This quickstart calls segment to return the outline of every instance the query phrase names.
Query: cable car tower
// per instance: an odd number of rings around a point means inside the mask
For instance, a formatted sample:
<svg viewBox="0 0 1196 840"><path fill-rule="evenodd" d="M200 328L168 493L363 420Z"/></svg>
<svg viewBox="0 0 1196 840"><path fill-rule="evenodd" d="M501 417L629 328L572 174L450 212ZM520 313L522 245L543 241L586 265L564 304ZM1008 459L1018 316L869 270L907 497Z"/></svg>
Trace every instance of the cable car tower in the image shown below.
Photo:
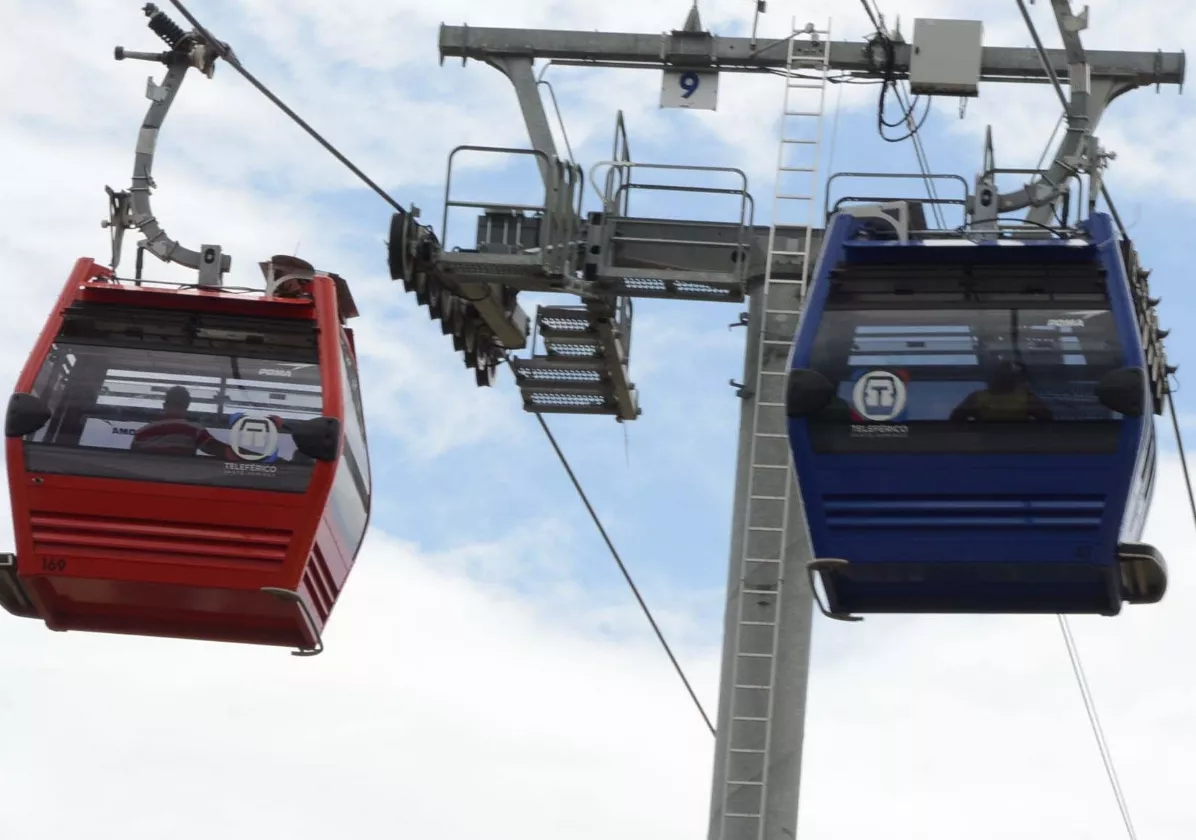
<svg viewBox="0 0 1196 840"><path fill-rule="evenodd" d="M440 235L446 235L450 209L479 209L476 242L451 248L409 212L394 215L389 246L390 270L441 322L481 385L492 384L494 365L507 356L528 412L609 415L624 423L643 413L629 367L634 298L749 303L739 322L747 329L743 383L732 383L742 405L709 840L782 840L796 835L812 612L808 526L791 467L785 401L787 365L808 279L821 244L820 148L828 82L854 78L908 79L913 94L975 97L981 82L1053 82L1066 108L1067 131L1052 163L1016 192L999 193L995 166L989 137L983 171L972 184L954 174L843 173L828 179L824 211L881 217L900 230L925 229L927 207L937 215L944 203L963 206L969 224L957 234L979 239L1001 236L1004 214L1026 210L1023 227L1048 227L1074 195L1070 179L1089 178L1088 206L1104 191L1099 174L1107 158L1093 134L1104 110L1118 95L1140 87L1183 84L1185 64L1182 53L1085 51L1079 37L1088 15L1073 16L1068 0L1051 0L1065 50L984 48L980 21L916 20L912 44L883 30L867 43L831 41L830 25L794 24L790 36L777 41L717 36L703 29L696 3L681 28L662 35L441 26L440 58L474 59L500 70L512 83L528 129L530 149L460 146L451 153ZM715 108L719 73L768 71L785 79L776 178L768 226L755 224L755 203L742 170L634 161L621 111L616 118L612 157L587 171L557 150L535 69L536 59L567 66L655 69L663 73L661 107ZM453 163L465 153L531 157L539 164L545 198L536 206L470 201L453 190ZM644 217L630 211L632 195L664 190L736 197L738 213L719 220ZM1124 255L1137 300L1154 385L1168 374L1144 272L1130 246ZM930 197L830 198L829 181L850 178L862 183L904 177L924 181ZM533 321L518 305L519 291L564 293L580 297L580 305L539 307ZM600 195L600 210L582 212L585 181ZM712 173L731 177L735 187L710 187L703 183ZM663 172L694 179L683 187L651 178ZM938 190L952 181L963 186L960 198L942 198ZM1064 97L1060 78L1069 80L1071 98Z"/></svg>

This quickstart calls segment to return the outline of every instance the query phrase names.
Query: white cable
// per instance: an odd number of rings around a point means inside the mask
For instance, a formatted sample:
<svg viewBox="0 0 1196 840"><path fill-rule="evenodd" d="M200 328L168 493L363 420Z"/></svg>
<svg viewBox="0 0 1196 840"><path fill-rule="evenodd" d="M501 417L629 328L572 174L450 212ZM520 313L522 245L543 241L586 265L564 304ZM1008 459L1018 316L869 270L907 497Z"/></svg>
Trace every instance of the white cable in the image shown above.
<svg viewBox="0 0 1196 840"><path fill-rule="evenodd" d="M1138 840L1129 810L1099 718L1091 691L1087 681L1079 653L1066 616L1059 614L1058 619L1071 664L1100 753L1109 780L1129 838L1133 840Z"/></svg>

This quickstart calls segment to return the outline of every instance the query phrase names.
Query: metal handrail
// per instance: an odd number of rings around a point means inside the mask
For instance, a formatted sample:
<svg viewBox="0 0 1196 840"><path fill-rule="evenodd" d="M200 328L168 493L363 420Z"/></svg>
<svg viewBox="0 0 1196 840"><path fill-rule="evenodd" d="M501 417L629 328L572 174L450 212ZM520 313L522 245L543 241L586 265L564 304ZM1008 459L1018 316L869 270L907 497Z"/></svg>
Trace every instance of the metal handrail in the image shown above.
<svg viewBox="0 0 1196 840"><path fill-rule="evenodd" d="M596 163L591 169L591 181L597 193L597 171L602 167L610 167L607 178L607 185L612 184L611 173L619 169L628 172L621 185L612 192L608 189L606 194L599 193L606 214L617 216L620 203L625 208L629 203L628 195L632 189L697 193L740 196L740 213L735 243L705 242L659 238L612 236L612 241L632 242L700 247L725 248L740 256L736 260L736 271L742 277L747 268L748 230L754 224L755 202L748 189L748 180L745 172L739 168L674 164L659 164L612 160ZM719 172L737 175L743 184L740 189L662 184L638 183L630 181L630 169L636 168L699 172Z"/></svg>
<svg viewBox="0 0 1196 840"><path fill-rule="evenodd" d="M966 179L956 174L914 173L855 172L837 172L828 177L825 187L823 204L826 209L826 217L829 219L845 200L864 200L880 202L895 201L907 201L933 205L952 204L962 204L966 211L970 188ZM938 180L957 181L963 186L963 200L926 197L912 198L890 196L875 199L867 198L843 197L832 206L830 199L832 183L841 178L865 178L930 181Z"/></svg>
<svg viewBox="0 0 1196 840"><path fill-rule="evenodd" d="M628 136L623 112L619 110L616 116L616 123L612 153L612 160L627 163L632 162ZM605 185L605 195L603 199L604 206L618 206L616 197L629 183L630 174L627 170L612 168L607 174ZM623 203L619 210L620 215L627 215L629 207L629 193L623 193ZM616 188L614 183L617 177L620 185Z"/></svg>
<svg viewBox="0 0 1196 840"><path fill-rule="evenodd" d="M537 233L536 249L545 268L555 267L567 274L572 270L574 244L580 240L580 218L584 185L584 171L581 166L535 149L466 145L456 146L449 154L446 175L442 221L442 232L447 241L448 217L451 208L466 208L537 213L541 215L541 223ZM455 200L451 198L453 162L457 154L466 151L536 157L548 177L543 204L520 204Z"/></svg>
<svg viewBox="0 0 1196 840"><path fill-rule="evenodd" d="M900 201L932 205L958 205L967 207L967 199L939 198L913 198L894 196L842 196L826 211L828 219L841 209L844 204L854 202L873 204Z"/></svg>
<svg viewBox="0 0 1196 840"><path fill-rule="evenodd" d="M607 201L607 196L597 190L597 171L603 167L628 170L635 168L665 170L701 172L720 172L738 175L743 184L742 189L729 191L725 188L688 187L668 185L638 184L627 182L627 188L654 189L673 189L681 191L716 193L731 193L750 198L746 173L739 168L674 164L638 163L630 161L609 160L599 162L593 165L590 170L591 183L595 184L595 190L598 196L603 202L605 212L614 213ZM741 220L746 216L746 200L741 205Z"/></svg>

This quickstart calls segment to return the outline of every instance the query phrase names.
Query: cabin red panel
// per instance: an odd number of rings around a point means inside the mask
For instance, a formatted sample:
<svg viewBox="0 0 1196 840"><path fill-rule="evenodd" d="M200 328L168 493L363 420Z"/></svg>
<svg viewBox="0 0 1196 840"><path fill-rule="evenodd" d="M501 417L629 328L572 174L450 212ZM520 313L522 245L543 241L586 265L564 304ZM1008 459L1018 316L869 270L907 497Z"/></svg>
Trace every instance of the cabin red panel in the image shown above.
<svg viewBox="0 0 1196 840"><path fill-rule="evenodd" d="M121 461L118 451L80 442L53 450L52 472L29 470L26 455L31 438L9 437L6 446L16 539L16 580L6 581L29 598L39 616L53 629L123 633L314 648L351 570L360 540L342 532L345 521L363 530L368 514L368 473L354 484L363 513L344 509L344 492L335 513L331 497L334 477L345 474L340 447L318 450L306 484L283 488L290 492L217 486L193 474L173 481L164 461ZM124 309L249 317L256 323L316 321L320 384L317 412L340 421L346 412L336 286L329 277L315 276L307 298L274 298L208 290L136 288L108 281L109 272L86 259L78 262L17 384L17 394L29 394L64 325L64 315L76 300L117 315ZM129 480L99 472L63 475L61 464L97 451L119 476L150 464L158 478ZM298 603L261 591L267 587L297 594ZM134 393L148 374L124 374ZM79 409L69 409L57 423L78 423ZM210 475L219 461L197 460ZM313 445L296 436L296 448ZM233 376L251 375L237 368Z"/></svg>

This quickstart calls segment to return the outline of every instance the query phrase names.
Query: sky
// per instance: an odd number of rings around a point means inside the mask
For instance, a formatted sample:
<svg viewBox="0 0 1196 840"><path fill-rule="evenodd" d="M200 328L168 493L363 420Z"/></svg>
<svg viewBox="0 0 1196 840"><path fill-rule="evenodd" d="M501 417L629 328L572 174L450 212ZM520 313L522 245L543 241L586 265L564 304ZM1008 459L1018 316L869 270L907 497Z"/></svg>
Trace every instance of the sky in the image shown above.
<svg viewBox="0 0 1196 840"><path fill-rule="evenodd" d="M0 718L9 721L0 750L0 839L9 840L375 837L676 840L705 836L713 744L506 371L493 389L479 389L435 323L387 274L384 243L391 210L225 65L212 80L190 75L159 141L153 209L170 235L191 246L217 241L234 259L230 282L258 284L257 261L290 252L349 279L363 315L356 323L376 490L371 529L316 659L294 659L281 649L50 632L38 623L0 616ZM799 838L1107 840L1124 834L1054 617L907 617L845 625L815 618ZM457 144L528 145L511 86L489 66L436 60L439 23L659 33L682 25L688 1L641 2L340 0L193 0L189 7L269 86L403 203L439 229L447 154ZM739 404L727 380L742 376L743 330L728 330L742 306L649 301L637 306L631 368L645 413L623 427L603 416L548 419L712 716L715 710ZM134 0L5 0L0 16L0 273L11 292L0 312L0 378L12 383L75 258L108 259L104 186L127 187L150 65L112 60L112 47L159 50ZM1188 840L1196 812L1186 779L1196 750L1196 666L1190 653L1196 592L1185 553L1195 536L1173 443L1166 443L1147 537L1169 557L1173 585L1161 605L1126 609L1117 619L1073 618L1073 628L1136 827L1143 840ZM658 71L549 69L574 151L586 167L608 157L616 111L624 111L636 160L741 167L763 208L771 194L781 89L776 79L723 75L717 112L660 111ZM1181 384L1196 351L1182 326L1196 301L1185 283L1187 233L1196 221L1196 179L1184 139L1196 129L1194 100L1173 90L1136 92L1116 102L1097 134L1117 154L1107 181L1152 276ZM1046 87L985 85L960 120L956 100L939 101L922 132L933 170L971 177L980 165L985 124L992 124L1000 166L1033 166L1060 112ZM1092 2L1089 48L1179 51L1192 46L1196 5ZM823 159L828 170L915 171L913 148L875 137L875 87L846 88ZM881 0L887 19L983 16L987 44L1028 47L1030 39L1013 3ZM861 40L870 30L855 4L772 0L761 36L787 35L791 16L823 23L834 5L834 37ZM454 179L464 193L516 202L536 197L535 173L479 162ZM720 34L744 34L753 4L739 0L702 0L703 22ZM1047 3L1030 7L1048 45L1059 43ZM154 276L177 279L180 270L146 261ZM1181 417L1196 417L1196 404L1178 394Z"/></svg>

